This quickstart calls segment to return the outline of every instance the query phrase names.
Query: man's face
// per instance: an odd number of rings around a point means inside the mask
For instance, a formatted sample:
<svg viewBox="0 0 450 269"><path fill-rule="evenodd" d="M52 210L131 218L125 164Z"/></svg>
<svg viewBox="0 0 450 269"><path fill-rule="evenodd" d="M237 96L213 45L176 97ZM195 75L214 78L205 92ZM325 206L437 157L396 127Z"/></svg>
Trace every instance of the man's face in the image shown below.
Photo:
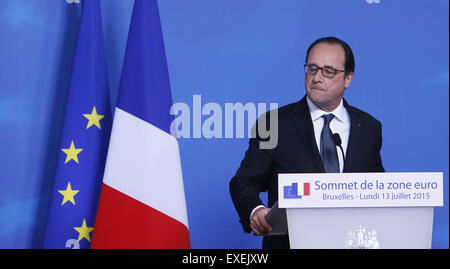
<svg viewBox="0 0 450 269"><path fill-rule="evenodd" d="M311 101L320 108L326 111L332 111L338 106L343 95L344 89L349 87L353 76L352 72L345 77L345 72L338 72L334 78L327 78L323 76L321 70L320 70L314 75L305 73L305 86L307 94ZM337 70L345 70L345 53L342 47L337 44L319 43L313 47L310 51L307 64L313 64L323 68L324 66L331 67Z"/></svg>

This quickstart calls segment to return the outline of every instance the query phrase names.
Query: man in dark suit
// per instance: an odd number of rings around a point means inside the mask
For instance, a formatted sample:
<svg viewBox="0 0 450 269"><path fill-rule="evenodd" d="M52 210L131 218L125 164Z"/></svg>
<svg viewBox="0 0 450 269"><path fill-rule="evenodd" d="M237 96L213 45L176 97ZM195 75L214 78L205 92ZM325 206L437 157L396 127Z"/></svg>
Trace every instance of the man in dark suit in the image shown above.
<svg viewBox="0 0 450 269"><path fill-rule="evenodd" d="M270 208L278 201L278 173L285 173L364 172L384 172L380 154L382 143L381 123L370 115L348 104L343 98L344 89L349 87L354 75L354 57L350 46L343 41L334 37L320 38L312 43L307 51L305 69L305 80L306 96L299 101L277 109L278 143L274 148L264 148L260 146L264 139L258 134L250 139L249 146L241 165L230 183L230 192L233 202L238 213L245 232L252 232L256 235L266 235L271 228L265 217ZM263 240L263 248L289 248L289 236L265 236ZM268 204L266 208L260 199L258 194L268 191ZM336 143L340 144L344 150L339 151ZM339 134L339 140L334 134ZM271 124L268 119L267 126Z"/></svg>

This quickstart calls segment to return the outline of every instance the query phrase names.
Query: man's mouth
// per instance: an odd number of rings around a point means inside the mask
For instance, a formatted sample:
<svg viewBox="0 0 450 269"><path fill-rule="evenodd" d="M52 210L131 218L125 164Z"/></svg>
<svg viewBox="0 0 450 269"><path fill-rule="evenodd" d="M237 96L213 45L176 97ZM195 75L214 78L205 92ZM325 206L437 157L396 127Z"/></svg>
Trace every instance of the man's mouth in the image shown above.
<svg viewBox="0 0 450 269"><path fill-rule="evenodd" d="M323 91L324 89L323 88L319 86L314 85L310 88L313 90L319 90Z"/></svg>

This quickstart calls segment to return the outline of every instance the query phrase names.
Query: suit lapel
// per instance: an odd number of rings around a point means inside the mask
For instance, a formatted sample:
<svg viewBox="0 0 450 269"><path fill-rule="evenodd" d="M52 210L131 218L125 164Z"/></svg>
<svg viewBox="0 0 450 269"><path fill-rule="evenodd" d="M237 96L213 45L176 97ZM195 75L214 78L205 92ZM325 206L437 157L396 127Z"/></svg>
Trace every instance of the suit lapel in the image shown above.
<svg viewBox="0 0 450 269"><path fill-rule="evenodd" d="M348 104L344 99L344 105L348 112L350 117L350 132L345 161L344 168L344 172L351 170L353 164L353 160L357 157L359 153L358 151L362 133L363 129L364 128L360 117L358 116L353 107L349 106Z"/></svg>
<svg viewBox="0 0 450 269"><path fill-rule="evenodd" d="M320 154L315 139L313 125L310 114L308 106L306 100L306 96L300 100L298 104L294 110L295 113L293 119L296 129L304 146L308 152L304 156L312 156L312 160L315 168L317 172L323 173L325 172Z"/></svg>

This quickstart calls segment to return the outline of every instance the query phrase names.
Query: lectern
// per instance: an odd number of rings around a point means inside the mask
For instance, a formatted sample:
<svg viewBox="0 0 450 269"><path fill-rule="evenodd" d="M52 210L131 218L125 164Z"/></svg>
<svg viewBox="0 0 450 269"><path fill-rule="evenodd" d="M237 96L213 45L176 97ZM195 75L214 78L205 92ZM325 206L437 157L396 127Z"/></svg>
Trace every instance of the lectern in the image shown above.
<svg viewBox="0 0 450 269"><path fill-rule="evenodd" d="M279 200L277 204L278 210L274 209L269 213L269 217L284 215L279 213L286 209L285 215L291 248L310 249L329 249L350 248L363 249L370 248L405 249L409 248L420 249L431 248L431 244L433 225L433 214L435 206L443 206L443 173L439 172L434 173L347 173L305 174L279 174L278 181L278 192ZM274 234L281 234L276 229ZM276 224L279 228L284 226Z"/></svg>

